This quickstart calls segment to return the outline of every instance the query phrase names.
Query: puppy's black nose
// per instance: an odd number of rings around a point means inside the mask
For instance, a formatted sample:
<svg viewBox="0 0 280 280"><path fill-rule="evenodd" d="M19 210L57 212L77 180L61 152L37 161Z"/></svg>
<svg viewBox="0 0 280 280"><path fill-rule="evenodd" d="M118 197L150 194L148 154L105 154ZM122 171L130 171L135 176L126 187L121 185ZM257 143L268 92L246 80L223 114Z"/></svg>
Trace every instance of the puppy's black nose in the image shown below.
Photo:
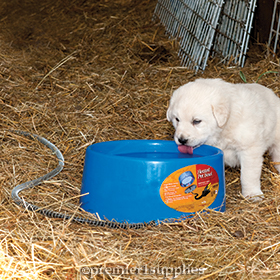
<svg viewBox="0 0 280 280"><path fill-rule="evenodd" d="M188 141L188 139L183 138L179 138L178 140L180 144L185 145Z"/></svg>

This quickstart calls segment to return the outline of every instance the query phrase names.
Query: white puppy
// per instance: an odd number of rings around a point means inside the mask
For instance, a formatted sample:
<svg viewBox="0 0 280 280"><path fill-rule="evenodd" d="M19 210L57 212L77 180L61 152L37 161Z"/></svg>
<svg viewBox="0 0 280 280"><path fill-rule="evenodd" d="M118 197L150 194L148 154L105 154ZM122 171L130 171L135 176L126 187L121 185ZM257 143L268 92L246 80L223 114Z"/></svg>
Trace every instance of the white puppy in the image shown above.
<svg viewBox="0 0 280 280"><path fill-rule="evenodd" d="M174 138L181 151L192 153L192 149L203 144L211 145L219 148L223 150L225 163L232 167L241 166L241 177L242 193L244 197L252 197L262 195L260 180L264 153L269 149L273 162L280 162L280 99L275 95L273 91L259 84L234 84L228 83L220 79L199 79L182 86L173 93L167 113L167 119L172 122L176 130ZM277 170L280 172L280 165L276 165Z"/></svg>

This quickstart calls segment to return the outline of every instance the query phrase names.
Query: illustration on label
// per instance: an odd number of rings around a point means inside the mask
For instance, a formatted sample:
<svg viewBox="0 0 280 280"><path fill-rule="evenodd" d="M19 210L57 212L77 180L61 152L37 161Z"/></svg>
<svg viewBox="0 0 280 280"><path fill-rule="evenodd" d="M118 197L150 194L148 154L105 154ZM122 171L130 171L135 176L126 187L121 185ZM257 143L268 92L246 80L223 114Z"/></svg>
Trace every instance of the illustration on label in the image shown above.
<svg viewBox="0 0 280 280"><path fill-rule="evenodd" d="M194 177L192 173L193 172L187 171L183 173L179 176L179 181L181 186L184 187L186 187L192 184L195 178Z"/></svg>
<svg viewBox="0 0 280 280"><path fill-rule="evenodd" d="M198 164L185 167L174 172L167 177L162 184L160 190L160 194L161 198L166 205L178 211L187 213L196 212L208 207L213 203L218 193L219 187L219 179L217 173L213 167L203 164Z"/></svg>

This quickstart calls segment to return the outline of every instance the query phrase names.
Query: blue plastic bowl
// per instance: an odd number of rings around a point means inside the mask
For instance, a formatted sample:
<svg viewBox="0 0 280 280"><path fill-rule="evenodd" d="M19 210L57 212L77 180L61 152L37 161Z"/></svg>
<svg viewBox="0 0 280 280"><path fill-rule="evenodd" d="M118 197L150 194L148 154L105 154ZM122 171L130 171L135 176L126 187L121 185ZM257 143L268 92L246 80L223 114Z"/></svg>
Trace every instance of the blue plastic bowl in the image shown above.
<svg viewBox="0 0 280 280"><path fill-rule="evenodd" d="M204 145L195 149L193 155L180 153L174 141L160 140L121 140L99 143L89 146L86 151L80 200L82 209L92 213L98 213L99 217L120 222L136 223L170 219L190 215L207 208L225 212L225 184L223 152L217 148Z"/></svg>

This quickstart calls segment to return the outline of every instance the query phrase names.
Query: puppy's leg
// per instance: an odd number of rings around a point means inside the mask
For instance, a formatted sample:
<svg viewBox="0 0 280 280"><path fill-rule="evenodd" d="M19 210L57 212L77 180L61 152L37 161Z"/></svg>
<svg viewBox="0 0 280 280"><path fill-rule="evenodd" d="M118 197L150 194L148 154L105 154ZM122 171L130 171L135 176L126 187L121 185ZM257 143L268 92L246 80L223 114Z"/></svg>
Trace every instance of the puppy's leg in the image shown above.
<svg viewBox="0 0 280 280"><path fill-rule="evenodd" d="M264 193L261 190L261 188L260 179L261 175L263 159L261 148L257 149L259 148L254 147L240 153L241 176L242 195L245 197L250 198L256 196L260 196Z"/></svg>
<svg viewBox="0 0 280 280"><path fill-rule="evenodd" d="M271 146L269 151L273 162L278 163L280 163L280 116L278 116L277 125L274 132L276 132L275 133L272 146ZM274 166L280 174L280 164L279 164L274 165ZM280 107L277 109L280 110Z"/></svg>
<svg viewBox="0 0 280 280"><path fill-rule="evenodd" d="M231 167L236 167L240 165L239 159L237 154L236 151L232 150L223 150L224 156L224 158L225 164Z"/></svg>
<svg viewBox="0 0 280 280"><path fill-rule="evenodd" d="M280 163L280 142L279 142L275 144L274 144L270 150L271 157L273 162L275 162ZM278 164L274 165L274 166L280 174L280 164Z"/></svg>
<svg viewBox="0 0 280 280"><path fill-rule="evenodd" d="M270 151L271 157L273 162L275 162L279 163L280 161L280 121L279 121L277 126L275 130L275 135L274 139L273 144L271 147L269 153ZM278 172L280 173L280 164L275 164L277 165L274 165Z"/></svg>

